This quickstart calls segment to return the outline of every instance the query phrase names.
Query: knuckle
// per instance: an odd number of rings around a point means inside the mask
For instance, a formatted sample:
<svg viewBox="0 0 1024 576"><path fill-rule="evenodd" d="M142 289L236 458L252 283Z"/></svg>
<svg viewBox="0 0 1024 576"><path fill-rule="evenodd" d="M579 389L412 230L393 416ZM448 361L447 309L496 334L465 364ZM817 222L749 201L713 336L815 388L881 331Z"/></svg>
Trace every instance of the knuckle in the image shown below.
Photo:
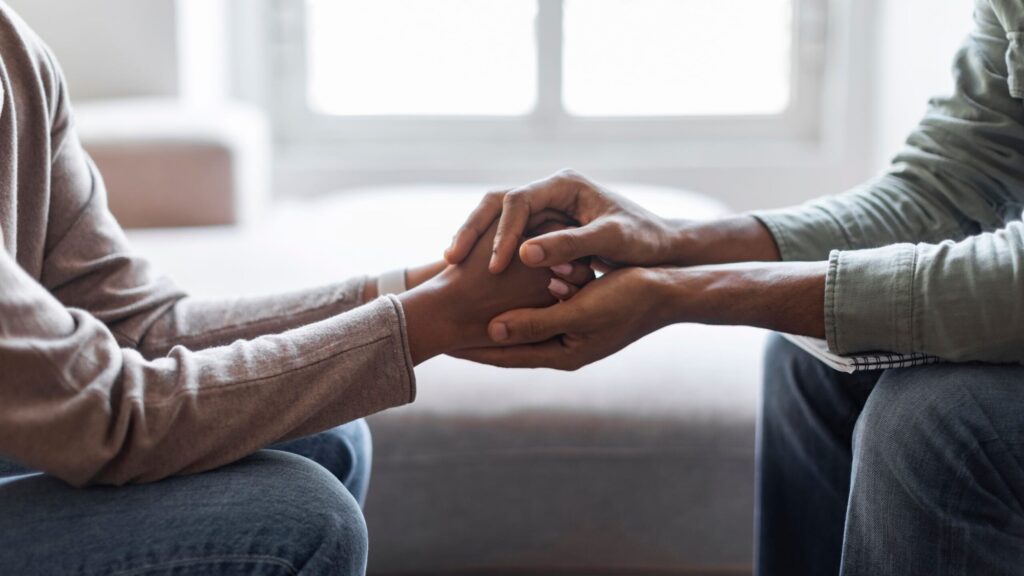
<svg viewBox="0 0 1024 576"><path fill-rule="evenodd" d="M495 204L500 204L503 200L507 192L503 190L493 190L485 194L484 201L488 203Z"/></svg>
<svg viewBox="0 0 1024 576"><path fill-rule="evenodd" d="M626 230L623 223L614 219L609 219L602 227L602 232L609 240L615 244L621 244L626 238Z"/></svg>
<svg viewBox="0 0 1024 576"><path fill-rule="evenodd" d="M543 326L537 319L530 319L523 322L521 329L522 334L525 338L532 339L538 338L543 333Z"/></svg>
<svg viewBox="0 0 1024 576"><path fill-rule="evenodd" d="M565 181L572 182L580 182L584 181L583 175L578 171L570 167L568 167L560 170L556 175L556 177Z"/></svg>
<svg viewBox="0 0 1024 576"><path fill-rule="evenodd" d="M573 232L568 232L562 236L561 247L566 254L579 254L582 248L582 244L580 236Z"/></svg>
<svg viewBox="0 0 1024 576"><path fill-rule="evenodd" d="M504 195L503 200L503 204L506 209L518 207L522 205L526 202L526 196L524 191L511 191Z"/></svg>

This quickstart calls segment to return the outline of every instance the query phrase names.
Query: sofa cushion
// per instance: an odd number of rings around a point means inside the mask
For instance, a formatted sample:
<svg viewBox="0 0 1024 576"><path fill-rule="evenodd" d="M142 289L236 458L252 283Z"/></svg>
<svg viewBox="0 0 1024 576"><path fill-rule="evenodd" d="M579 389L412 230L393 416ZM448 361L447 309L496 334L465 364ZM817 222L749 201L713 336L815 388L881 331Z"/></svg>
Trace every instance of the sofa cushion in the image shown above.
<svg viewBox="0 0 1024 576"><path fill-rule="evenodd" d="M127 228L228 225L246 221L257 216L264 203L269 180L269 132L261 112L240 104L225 104L216 108L193 108L172 100L137 99L87 103L76 108L77 128L83 144L94 160L105 180L109 206L121 224Z"/></svg>

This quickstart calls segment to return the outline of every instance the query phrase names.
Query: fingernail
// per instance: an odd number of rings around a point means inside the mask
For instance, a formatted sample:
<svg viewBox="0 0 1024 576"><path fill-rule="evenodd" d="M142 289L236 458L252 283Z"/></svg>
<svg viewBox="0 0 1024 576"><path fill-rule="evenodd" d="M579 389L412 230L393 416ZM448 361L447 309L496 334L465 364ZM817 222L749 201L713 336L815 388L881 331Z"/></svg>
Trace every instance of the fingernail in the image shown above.
<svg viewBox="0 0 1024 576"><path fill-rule="evenodd" d="M558 296L567 296L570 291L568 284L556 278L552 278L550 282L548 287L551 292Z"/></svg>
<svg viewBox="0 0 1024 576"><path fill-rule="evenodd" d="M496 266L497 258L497 254L492 252L492 255L489 262L489 270L494 270Z"/></svg>
<svg viewBox="0 0 1024 576"><path fill-rule="evenodd" d="M545 256L543 248L538 245L532 244L526 244L524 247L522 257L525 263L530 264L538 264L543 260Z"/></svg>
<svg viewBox="0 0 1024 576"><path fill-rule="evenodd" d="M570 275L573 269L572 265L568 263L564 263L551 267L551 270L556 273L562 275Z"/></svg>
<svg viewBox="0 0 1024 576"><path fill-rule="evenodd" d="M499 342L504 341L508 339L508 328L506 324L499 322L491 325L489 332L492 340Z"/></svg>

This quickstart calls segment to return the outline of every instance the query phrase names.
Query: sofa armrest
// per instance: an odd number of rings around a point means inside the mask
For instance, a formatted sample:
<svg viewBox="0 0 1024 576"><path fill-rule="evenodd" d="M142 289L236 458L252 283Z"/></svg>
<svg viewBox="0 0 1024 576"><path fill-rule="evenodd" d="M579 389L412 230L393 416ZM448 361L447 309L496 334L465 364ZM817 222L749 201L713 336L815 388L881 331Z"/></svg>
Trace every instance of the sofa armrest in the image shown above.
<svg viewBox="0 0 1024 576"><path fill-rule="evenodd" d="M260 212L268 196L270 156L269 128L263 115L251 107L234 103L212 108L192 108L173 100L146 100L108 101L84 104L76 108L77 127L84 146L93 158L105 180L111 210L125 228L225 225L249 222Z"/></svg>

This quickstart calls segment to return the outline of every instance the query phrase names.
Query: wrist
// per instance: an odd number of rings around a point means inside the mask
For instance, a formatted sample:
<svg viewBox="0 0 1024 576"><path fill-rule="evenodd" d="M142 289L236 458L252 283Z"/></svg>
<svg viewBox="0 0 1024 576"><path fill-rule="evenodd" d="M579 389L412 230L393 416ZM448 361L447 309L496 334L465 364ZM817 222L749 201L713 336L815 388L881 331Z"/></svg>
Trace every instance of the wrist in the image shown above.
<svg viewBox="0 0 1024 576"><path fill-rule="evenodd" d="M739 215L712 221L674 220L669 222L670 232L669 253L663 260L667 265L686 266L761 261L771 262L780 260L780 255L773 236L755 217L747 215Z"/></svg>
<svg viewBox="0 0 1024 576"><path fill-rule="evenodd" d="M410 351L414 364L419 364L433 357L459 348L461 341L458 323L450 307L453 300L446 293L446 285L442 282L429 282L397 296L403 307L405 315Z"/></svg>
<svg viewBox="0 0 1024 576"><path fill-rule="evenodd" d="M683 263L689 259L689 254L694 251L695 245L699 238L697 231L700 223L691 220L681 219L670 219L665 221L666 235L667 240L664 244L664 250L659 259L661 265L672 266L686 265Z"/></svg>
<svg viewBox="0 0 1024 576"><path fill-rule="evenodd" d="M650 332L680 321L685 315L684 311L680 310L680 305L685 299L680 297L680 269L671 267L652 267L650 268L636 268L635 272L639 277L640 285L636 293L643 295L643 300L650 304L645 314L645 323L649 326Z"/></svg>
<svg viewBox="0 0 1024 576"><path fill-rule="evenodd" d="M821 337L824 333L824 299L827 262L751 262L744 263L669 269L663 271L666 303L673 322L693 322L709 324L746 325L795 334Z"/></svg>

